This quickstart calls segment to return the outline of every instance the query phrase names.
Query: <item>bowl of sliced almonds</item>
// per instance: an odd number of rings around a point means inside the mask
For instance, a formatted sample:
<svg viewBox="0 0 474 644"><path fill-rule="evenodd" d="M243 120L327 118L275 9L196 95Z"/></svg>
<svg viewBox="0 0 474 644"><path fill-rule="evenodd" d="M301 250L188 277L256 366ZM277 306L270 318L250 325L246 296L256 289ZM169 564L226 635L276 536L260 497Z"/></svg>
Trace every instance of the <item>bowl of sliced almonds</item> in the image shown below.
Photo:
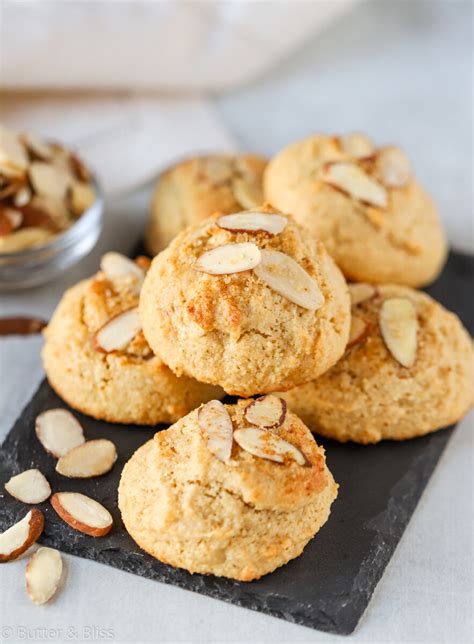
<svg viewBox="0 0 474 644"><path fill-rule="evenodd" d="M0 290L14 290L30 287L50 280L81 259L94 247L102 228L103 206L102 192L94 175L75 152L61 144L44 140L30 134L19 134L0 126Z"/></svg>

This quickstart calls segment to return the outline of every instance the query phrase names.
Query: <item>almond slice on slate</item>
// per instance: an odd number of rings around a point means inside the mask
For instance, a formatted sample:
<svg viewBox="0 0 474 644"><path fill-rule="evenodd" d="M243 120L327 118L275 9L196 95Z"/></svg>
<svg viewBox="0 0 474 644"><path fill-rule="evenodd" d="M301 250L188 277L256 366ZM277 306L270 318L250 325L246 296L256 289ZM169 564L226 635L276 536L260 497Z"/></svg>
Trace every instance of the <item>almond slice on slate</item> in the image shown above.
<svg viewBox="0 0 474 644"><path fill-rule="evenodd" d="M40 605L46 603L53 597L57 590L61 579L63 567L61 555L57 550L47 547L41 547L33 554L26 567L26 583L27 593L30 598L35 604Z"/></svg>
<svg viewBox="0 0 474 644"><path fill-rule="evenodd" d="M113 518L107 509L95 500L80 493L70 492L57 492L51 498L51 504L59 516L69 525L73 528L81 532L94 537L101 537L106 535L111 530L113 523Z"/></svg>
<svg viewBox="0 0 474 644"><path fill-rule="evenodd" d="M0 535L0 562L5 562L13 560L20 556L24 552L38 539L42 532L44 527L44 514L39 510L34 508L26 514L24 518L13 525Z"/></svg>
<svg viewBox="0 0 474 644"><path fill-rule="evenodd" d="M418 321L416 311L412 302L405 298L392 298L384 301L380 311L380 328L382 336L387 348L395 359L404 367L411 367L415 363L417 350L417 343Z"/></svg>
<svg viewBox="0 0 474 644"><path fill-rule="evenodd" d="M404 186L410 181L412 174L411 165L409 159L401 149L393 146L387 146L378 152L376 160L376 168L380 176L383 183L388 187L400 188Z"/></svg>
<svg viewBox="0 0 474 644"><path fill-rule="evenodd" d="M260 186L242 177L236 177L232 183L232 188L235 199L242 208L249 209L259 206L263 200L263 195Z"/></svg>
<svg viewBox="0 0 474 644"><path fill-rule="evenodd" d="M229 244L214 248L202 254L195 262L193 266L194 270L213 275L220 275L237 273L253 269L261 262L261 251L253 242L246 242L244 243Z"/></svg>
<svg viewBox="0 0 474 644"><path fill-rule="evenodd" d="M97 439L88 441L72 449L58 460L55 468L58 473L70 478L89 478L103 475L111 470L117 458L117 452L115 446L110 440L104 439Z"/></svg>
<svg viewBox="0 0 474 644"><path fill-rule="evenodd" d="M38 415L36 419L36 434L39 440L47 452L58 458L65 455L69 451L85 442L82 427L75 417L68 411L64 409L58 408L56 409L50 409Z"/></svg>
<svg viewBox="0 0 474 644"><path fill-rule="evenodd" d="M312 311L319 309L324 303L324 298L316 281L291 257L279 251L261 250L262 261L255 269L255 274L271 288L278 293L295 304Z"/></svg>
<svg viewBox="0 0 474 644"><path fill-rule="evenodd" d="M363 158L371 155L376 150L370 138L363 134L359 133L351 133L341 138L341 144L344 152L355 158Z"/></svg>
<svg viewBox="0 0 474 644"><path fill-rule="evenodd" d="M214 454L218 459L225 463L229 463L231 456L233 437L233 428L232 421L228 412L224 405L219 400L212 400L201 407L198 412L198 419L199 425L207 434L207 446L210 452Z"/></svg>
<svg viewBox="0 0 474 644"><path fill-rule="evenodd" d="M276 235L282 232L288 223L288 219L282 215L264 213L255 211L255 212L236 213L222 216L217 219L217 225L221 228L234 232L265 232L271 235Z"/></svg>
<svg viewBox="0 0 474 644"><path fill-rule="evenodd" d="M347 349L363 341L369 334L370 330L370 326L369 322L360 316L352 315L351 320L351 324L349 337L347 345Z"/></svg>
<svg viewBox="0 0 474 644"><path fill-rule="evenodd" d="M305 465L307 462L305 457L301 451L293 445L270 431L254 427L239 429L234 432L234 439L242 449L258 457L281 463L291 459L300 465Z"/></svg>
<svg viewBox="0 0 474 644"><path fill-rule="evenodd" d="M254 400L245 408L244 415L247 421L252 424L267 429L280 427L284 422L286 417L287 408L286 402L277 396L271 395L265 395Z"/></svg>
<svg viewBox="0 0 474 644"><path fill-rule="evenodd" d="M6 491L15 498L24 503L33 504L40 503L48 499L51 494L51 489L49 484L42 472L37 469L30 469L24 471L17 475L10 478L5 484Z"/></svg>
<svg viewBox="0 0 474 644"><path fill-rule="evenodd" d="M330 185L339 189L350 196L360 201L377 207L384 208L387 206L388 198L385 187L377 182L364 172L360 167L353 163L347 162L326 163L321 172L322 180Z"/></svg>
<svg viewBox="0 0 474 644"><path fill-rule="evenodd" d="M360 283L356 284L349 284L349 292L351 300L351 305L356 306L361 303L370 299L376 295L376 291L375 287L369 284L365 283Z"/></svg>
<svg viewBox="0 0 474 644"><path fill-rule="evenodd" d="M95 334L93 340L93 346L95 350L104 353L109 353L125 349L128 345L142 329L142 325L138 313L138 307L133 307L109 319Z"/></svg>

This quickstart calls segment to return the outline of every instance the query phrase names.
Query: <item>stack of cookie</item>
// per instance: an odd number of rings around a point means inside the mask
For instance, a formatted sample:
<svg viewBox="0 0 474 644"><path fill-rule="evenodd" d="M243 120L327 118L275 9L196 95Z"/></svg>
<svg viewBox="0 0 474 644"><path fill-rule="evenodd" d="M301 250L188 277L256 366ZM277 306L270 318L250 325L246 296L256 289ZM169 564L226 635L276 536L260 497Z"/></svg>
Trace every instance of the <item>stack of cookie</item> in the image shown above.
<svg viewBox="0 0 474 644"><path fill-rule="evenodd" d="M148 230L147 247L152 253L162 249L150 265L141 257L134 262L113 252L103 257L100 274L67 292L46 332L44 363L51 384L70 405L103 420L135 424L176 423L141 447L124 468L119 491L119 503L126 529L142 548L162 561L195 572L216 574L243 580L255 579L296 557L327 519L338 488L310 431L340 440L372 443L385 439L407 439L431 432L458 420L472 405L474 378L471 340L458 318L416 288L436 278L446 257L446 242L434 205L416 181L404 153L393 147L376 149L366 136L353 135L346 137L312 137L281 152L268 165L258 157L206 157L185 162L168 171L157 184ZM223 392L244 398L235 404L222 404Z"/></svg>

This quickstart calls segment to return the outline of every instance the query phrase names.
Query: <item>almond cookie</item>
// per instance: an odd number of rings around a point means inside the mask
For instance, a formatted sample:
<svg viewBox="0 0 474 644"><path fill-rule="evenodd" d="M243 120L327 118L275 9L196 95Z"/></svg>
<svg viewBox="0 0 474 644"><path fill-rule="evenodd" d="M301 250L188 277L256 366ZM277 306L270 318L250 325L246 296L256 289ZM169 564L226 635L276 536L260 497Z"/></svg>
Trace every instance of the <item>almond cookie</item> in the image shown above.
<svg viewBox="0 0 474 644"><path fill-rule="evenodd" d="M264 184L265 198L276 207L288 211L317 238L321 239L347 278L354 281L366 281L380 283L396 283L416 287L429 283L438 275L445 261L447 249L445 238L434 203L416 181L407 158L400 149L392 146L377 148L363 135L354 134L344 137L313 136L284 148L270 163L265 171Z"/></svg>
<svg viewBox="0 0 474 644"><path fill-rule="evenodd" d="M351 334L345 355L333 368L315 381L284 394L289 406L315 432L342 442L375 443L384 439L402 440L426 434L456 422L470 409L474 394L474 367L472 341L457 316L449 312L426 294L406 287L387 285L376 286L361 283L349 286L353 302Z"/></svg>
<svg viewBox="0 0 474 644"><path fill-rule="evenodd" d="M328 519L331 504L337 495L337 486L325 462L324 450L317 445L308 429L295 415L287 411L282 400L274 396L266 396L255 403L241 400L235 405L223 405L217 401L212 401L195 410L137 450L124 468L119 487L119 506L126 529L141 548L164 563L196 573L211 574L246 581L257 579L298 556L310 540ZM246 413L252 405L251 422Z"/></svg>
<svg viewBox="0 0 474 644"><path fill-rule="evenodd" d="M307 235L291 218L267 207L256 210L211 218L182 232L167 248L155 258L145 280L140 299L140 311L145 336L152 349L178 376L185 375L223 387L229 393L245 397L277 390L285 390L313 379L331 367L344 352L350 325L350 300L344 278L320 242Z"/></svg>
<svg viewBox="0 0 474 644"><path fill-rule="evenodd" d="M153 256L165 248L178 233L189 225L197 223L215 213L230 213L258 206L263 202L262 185L263 172L267 162L264 158L254 155L247 154L238 156L222 155L213 155L193 158L180 163L170 169L161 176L156 185L152 201L146 237L147 251Z"/></svg>
<svg viewBox="0 0 474 644"><path fill-rule="evenodd" d="M139 258L134 262L117 253L107 253L102 259L100 272L90 279L83 281L66 291L44 333L46 341L42 353L44 367L51 386L70 406L95 418L111 422L150 425L175 421L203 402L221 395L219 389L188 378L177 378L152 352L143 335L137 309L139 293L149 262L146 258Z"/></svg>

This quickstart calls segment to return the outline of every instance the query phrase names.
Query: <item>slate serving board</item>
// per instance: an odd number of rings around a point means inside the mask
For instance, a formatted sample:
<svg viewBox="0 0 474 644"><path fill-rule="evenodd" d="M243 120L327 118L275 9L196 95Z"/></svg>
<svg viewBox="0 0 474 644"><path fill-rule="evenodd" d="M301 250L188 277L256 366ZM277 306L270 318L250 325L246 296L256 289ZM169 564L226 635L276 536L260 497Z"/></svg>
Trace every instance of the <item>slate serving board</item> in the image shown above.
<svg viewBox="0 0 474 644"><path fill-rule="evenodd" d="M122 467L136 448L152 436L157 429L107 424L76 413L85 430L86 438L111 437L118 448L118 460L112 471L103 477L82 481L67 480L54 472L55 459L47 455L36 438L34 431L35 417L47 408L66 406L44 381L9 433L0 451L0 490L11 475L31 467L39 467L50 481L53 491L80 491L102 502L114 514L115 526L106 538L95 539L74 531L61 521L47 502L39 506L46 514L46 527L40 542L78 556L94 560L146 577L175 585L316 629L341 634L351 634L361 617L385 568L452 433L453 427L422 438L400 443L385 442L367 447L321 440L327 451L328 464L340 486L340 492L328 522L299 558L258 581L243 583L210 576L194 575L162 564L141 551L125 532L117 508L117 487ZM459 315L472 334L474 330L474 299L471 294L474 281L474 257L452 253L440 279L428 289L431 294ZM0 505L0 527L2 531L26 513L25 506L4 493Z"/></svg>

